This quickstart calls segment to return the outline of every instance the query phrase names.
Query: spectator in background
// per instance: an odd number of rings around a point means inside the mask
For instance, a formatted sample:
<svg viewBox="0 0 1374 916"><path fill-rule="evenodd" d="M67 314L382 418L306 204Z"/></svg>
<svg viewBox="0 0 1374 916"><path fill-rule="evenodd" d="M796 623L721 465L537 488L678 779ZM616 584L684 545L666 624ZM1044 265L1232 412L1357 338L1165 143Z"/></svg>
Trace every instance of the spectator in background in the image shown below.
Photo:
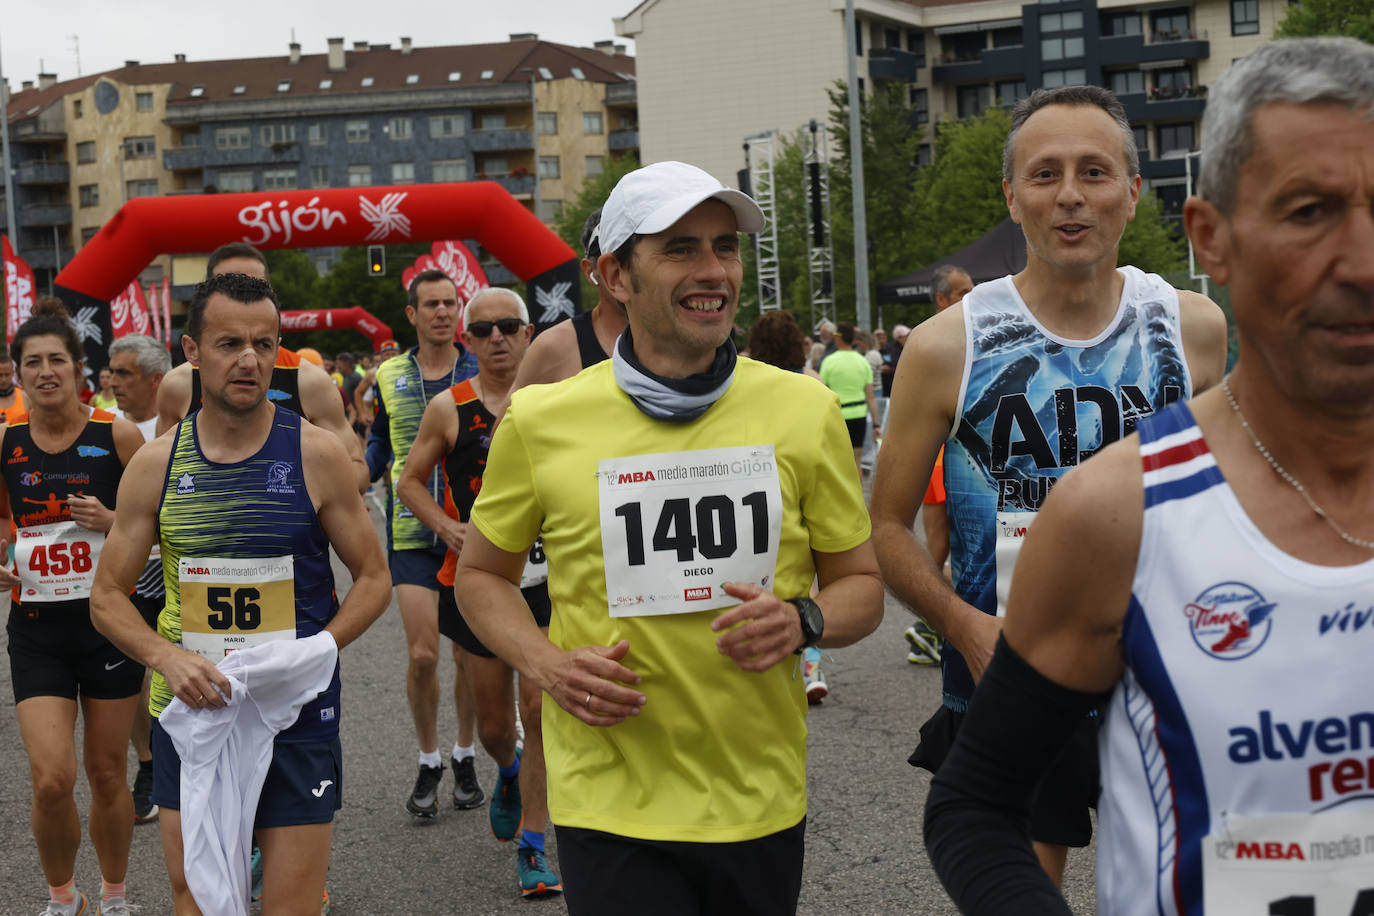
<svg viewBox="0 0 1374 916"><path fill-rule="evenodd" d="M892 339L882 350L883 363L880 372L883 393L884 397L890 398L893 379L905 342L910 330L906 325L900 324L894 326Z"/></svg>
<svg viewBox="0 0 1374 916"><path fill-rule="evenodd" d="M794 316L786 310L771 310L762 314L754 323L749 331L748 346L750 358L794 372L803 373L818 377L815 372L806 367L807 358L806 341Z"/></svg>
<svg viewBox="0 0 1374 916"><path fill-rule="evenodd" d="M112 412L118 415L117 402L112 386L113 375L109 367L104 367L99 372L99 389L90 400L91 405L100 409Z"/></svg>
<svg viewBox="0 0 1374 916"><path fill-rule="evenodd" d="M866 415L871 415L876 427L878 416L876 401L873 393L872 370L866 358L856 351L854 346L856 331L852 324L844 321L837 326L835 353L823 360L820 371L821 381L839 396L842 415L847 426L856 464L860 466L863 440L866 432Z"/></svg>
<svg viewBox="0 0 1374 916"><path fill-rule="evenodd" d="M814 367L819 369L820 363L837 349L836 336L837 325L828 319L823 319L817 327L817 335L818 341L824 348L821 358L813 363Z"/></svg>

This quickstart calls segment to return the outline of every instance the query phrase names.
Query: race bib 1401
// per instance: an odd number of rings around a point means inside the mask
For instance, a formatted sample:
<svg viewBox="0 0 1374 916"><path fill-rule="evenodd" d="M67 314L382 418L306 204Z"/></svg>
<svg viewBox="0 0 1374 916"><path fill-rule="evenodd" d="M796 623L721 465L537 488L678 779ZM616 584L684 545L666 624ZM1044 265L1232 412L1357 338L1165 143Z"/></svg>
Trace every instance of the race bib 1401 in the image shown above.
<svg viewBox="0 0 1374 916"><path fill-rule="evenodd" d="M1281 815L1261 817L1229 817L1222 829L1203 840L1204 910L1212 916L1374 916L1374 810L1330 811L1314 815Z"/></svg>
<svg viewBox="0 0 1374 916"><path fill-rule="evenodd" d="M180 588L182 646L217 663L232 651L268 642L297 637L294 592L294 558L287 556L245 559L208 557L181 558L178 565Z"/></svg>
<svg viewBox="0 0 1374 916"><path fill-rule="evenodd" d="M772 444L636 456L603 460L598 467L600 520L609 612L614 617L678 614L730 607L740 602L722 590L722 583L742 581L772 588L781 531L782 506L778 471Z"/></svg>
<svg viewBox="0 0 1374 916"><path fill-rule="evenodd" d="M89 598L98 559L105 540L105 535L82 527L74 521L64 521L18 529L15 550L17 573L21 581L20 591L21 601L25 603L40 603Z"/></svg>

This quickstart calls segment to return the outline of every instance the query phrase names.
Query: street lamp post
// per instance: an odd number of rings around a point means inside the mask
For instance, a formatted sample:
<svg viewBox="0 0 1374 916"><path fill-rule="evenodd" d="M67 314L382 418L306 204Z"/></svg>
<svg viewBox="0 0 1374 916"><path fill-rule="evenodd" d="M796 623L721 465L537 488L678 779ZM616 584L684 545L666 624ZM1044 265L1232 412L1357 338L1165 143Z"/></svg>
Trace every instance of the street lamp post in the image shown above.
<svg viewBox="0 0 1374 916"><path fill-rule="evenodd" d="M538 107L536 91L537 70L533 67L521 67L517 72L528 72L530 76L531 108L532 119L531 124L531 133L534 163L533 173L535 178L534 193L534 206L536 217L543 222L542 207L542 179L539 168L540 153L539 146L538 119Z"/></svg>

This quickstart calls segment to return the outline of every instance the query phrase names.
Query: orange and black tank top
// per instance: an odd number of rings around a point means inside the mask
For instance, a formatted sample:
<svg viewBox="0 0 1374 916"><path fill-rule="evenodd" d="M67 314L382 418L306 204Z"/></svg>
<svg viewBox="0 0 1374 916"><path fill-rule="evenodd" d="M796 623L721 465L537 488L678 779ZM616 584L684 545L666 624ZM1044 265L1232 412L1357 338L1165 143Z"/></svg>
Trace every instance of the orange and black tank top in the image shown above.
<svg viewBox="0 0 1374 916"><path fill-rule="evenodd" d="M304 416L303 409L300 398L298 378L300 359L295 352L279 346L276 361L266 398L275 405L286 408ZM192 386L191 397L188 413L193 412L201 407L202 395L201 381L197 367L192 367Z"/></svg>
<svg viewBox="0 0 1374 916"><path fill-rule="evenodd" d="M452 386L448 390L458 415L458 430L454 447L442 461L445 480L445 511L451 517L466 523L481 487L495 419L478 396L469 379ZM438 577L441 584L452 585L458 555L450 548Z"/></svg>

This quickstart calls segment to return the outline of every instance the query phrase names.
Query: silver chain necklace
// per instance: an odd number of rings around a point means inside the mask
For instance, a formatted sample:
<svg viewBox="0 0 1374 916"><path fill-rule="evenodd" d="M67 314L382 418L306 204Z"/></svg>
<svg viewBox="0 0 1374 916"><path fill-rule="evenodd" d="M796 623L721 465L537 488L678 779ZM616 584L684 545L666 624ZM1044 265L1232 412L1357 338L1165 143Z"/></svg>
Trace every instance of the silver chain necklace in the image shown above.
<svg viewBox="0 0 1374 916"><path fill-rule="evenodd" d="M1258 451L1267 461L1276 473L1297 491L1316 515L1324 521L1342 540L1352 545L1368 550L1374 550L1374 541L1358 538L1345 531L1318 505L1300 482L1282 467L1260 440L1247 421L1229 387L1229 376L1225 376L1221 386L1231 408Z"/></svg>

